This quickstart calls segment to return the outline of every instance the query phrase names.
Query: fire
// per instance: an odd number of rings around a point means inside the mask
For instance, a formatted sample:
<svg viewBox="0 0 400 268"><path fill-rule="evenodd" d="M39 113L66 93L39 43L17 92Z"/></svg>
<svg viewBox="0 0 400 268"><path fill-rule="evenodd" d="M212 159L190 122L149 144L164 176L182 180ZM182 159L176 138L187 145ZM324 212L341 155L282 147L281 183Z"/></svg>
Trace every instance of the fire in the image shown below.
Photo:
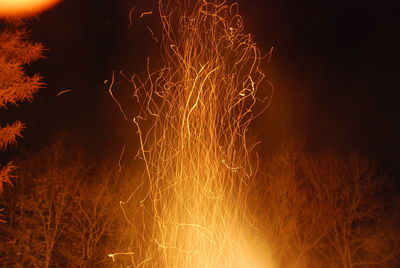
<svg viewBox="0 0 400 268"><path fill-rule="evenodd" d="M0 17L24 17L34 15L44 11L48 9L57 4L61 0L0 0Z"/></svg>
<svg viewBox="0 0 400 268"><path fill-rule="evenodd" d="M257 88L265 77L259 68L263 57L250 35L243 33L243 22L237 11L237 4L228 5L223 1L159 1L159 12L163 29L164 68L151 73L149 60L147 65L148 77L144 81L133 77L134 95L143 105L142 113L133 120L138 128L141 149L139 156L145 161L146 169L139 192L145 192L129 220L134 228L135 243L131 258L134 267L202 268L207 267L222 267L241 268L272 267L265 264L257 266L253 249L257 247L255 231L246 199L256 171L256 164L251 154L252 145L247 140L248 130L251 122L257 115L254 111L258 102L265 108L269 100L267 93L263 98ZM135 192L127 202L122 202L123 209L136 198Z"/></svg>

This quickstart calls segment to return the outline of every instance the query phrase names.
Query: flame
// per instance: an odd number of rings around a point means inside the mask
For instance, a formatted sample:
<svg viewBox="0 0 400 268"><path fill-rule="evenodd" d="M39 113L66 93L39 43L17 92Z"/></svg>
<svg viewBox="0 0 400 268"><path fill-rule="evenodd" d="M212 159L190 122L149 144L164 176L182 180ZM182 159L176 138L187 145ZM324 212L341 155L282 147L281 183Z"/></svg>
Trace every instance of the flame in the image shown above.
<svg viewBox="0 0 400 268"><path fill-rule="evenodd" d="M0 17L22 17L31 16L37 14L46 10L52 7L57 4L61 0L0 0Z"/></svg>
<svg viewBox="0 0 400 268"><path fill-rule="evenodd" d="M131 258L134 267L202 268L209 267L253 268L262 267L273 267L266 264L258 265L254 251L257 246L253 221L248 209L247 198L256 170L256 164L251 155L252 146L247 140L248 130L251 122L257 115L254 111L257 104L262 103L262 111L269 103L268 93L263 99L257 89L264 77L259 65L263 57L249 34L243 33L243 24L237 10L237 4L228 5L223 1L159 1L159 11L163 29L162 46L164 50L164 68L152 73L147 62L148 78L144 81L133 76L134 94L143 105L142 113L134 119L138 132L141 145L140 157L144 160L146 167L140 191L134 193L122 206L126 214L125 206L137 197L139 192L145 192L129 219L135 231L134 238L135 243Z"/></svg>

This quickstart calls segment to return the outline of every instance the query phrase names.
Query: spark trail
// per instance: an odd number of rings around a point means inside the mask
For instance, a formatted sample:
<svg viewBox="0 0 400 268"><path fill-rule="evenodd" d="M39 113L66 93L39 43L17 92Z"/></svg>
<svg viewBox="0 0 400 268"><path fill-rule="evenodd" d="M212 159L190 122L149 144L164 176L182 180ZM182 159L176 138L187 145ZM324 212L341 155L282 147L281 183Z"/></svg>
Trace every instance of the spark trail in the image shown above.
<svg viewBox="0 0 400 268"><path fill-rule="evenodd" d="M257 90L264 77L259 67L263 57L249 34L243 33L243 22L237 11L237 4L228 5L225 1L171 1L159 1L159 13L162 24L162 43L164 68L152 73L147 62L148 76L144 82L136 77L133 81L135 96L142 100L142 113L133 120L137 126L141 147L139 155L144 161L146 168L140 190L142 197L130 220L135 229L135 245L131 256L133 267L194 268L216 267L249 268L262 267L255 264L251 252L256 237L251 234L251 216L248 212L247 195L256 171L256 163L251 155L252 146L247 140L250 123L257 115L254 111L259 102L265 109L269 101L268 94Z"/></svg>

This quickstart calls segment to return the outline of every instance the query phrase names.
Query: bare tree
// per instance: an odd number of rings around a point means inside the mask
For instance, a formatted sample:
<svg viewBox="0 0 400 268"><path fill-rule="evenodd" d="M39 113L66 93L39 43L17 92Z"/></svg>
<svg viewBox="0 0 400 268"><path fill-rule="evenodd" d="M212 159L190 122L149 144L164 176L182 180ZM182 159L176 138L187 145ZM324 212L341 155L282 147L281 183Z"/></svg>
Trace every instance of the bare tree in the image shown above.
<svg viewBox="0 0 400 268"><path fill-rule="evenodd" d="M2 252L7 255L2 258L2 265L13 263L11 264L22 267L51 267L55 265L53 258L57 242L68 224L66 217L69 211L73 209L72 204L72 200L77 189L76 184L77 178L84 173L84 169L77 158L68 160L62 149L60 144L55 144L51 149L45 150L38 155L31 158L22 165L19 175L23 180L17 180L17 187L6 192L4 196L6 205L9 208L8 223L1 227L2 231L6 238L0 246L7 248Z"/></svg>
<svg viewBox="0 0 400 268"><path fill-rule="evenodd" d="M266 161L265 173L257 186L260 204L255 211L264 224L260 232L268 242L273 251L278 267L342 267L346 268L355 267L388 267L398 252L398 244L399 238L395 231L393 221L389 220L384 209L385 198L379 195L383 190L385 180L379 173L373 162L361 156L328 152L322 153L306 153L302 147L297 145L292 145L283 149Z"/></svg>
<svg viewBox="0 0 400 268"><path fill-rule="evenodd" d="M332 265L346 268L372 266L388 267L388 261L393 257L397 250L396 241L396 235L388 224L383 205L384 199L378 197L384 188L385 179L379 174L375 164L366 158L355 154L345 155L326 153L312 157L302 163L305 176L310 180L315 197L320 200L327 217L329 217L329 229L323 241L318 245L317 250L323 256L325 265Z"/></svg>
<svg viewBox="0 0 400 268"><path fill-rule="evenodd" d="M115 244L119 239L115 238L122 229L117 222L125 219L122 214L119 202L122 185L118 179L121 175L107 165L100 169L87 164L77 152L66 152L63 142L58 142L45 149L37 155L19 163L19 175L22 179L15 182L17 187L7 188L3 196L3 203L8 209L8 223L0 225L0 235L5 238L0 241L0 267L109 267L113 265L112 259L107 256L119 247Z"/></svg>
<svg viewBox="0 0 400 268"><path fill-rule="evenodd" d="M321 200L315 199L310 191L310 183L301 170L301 162L306 160L300 146L293 144L278 152L278 153L266 161L257 185L258 195L261 199L253 201L258 203L256 213L259 217L263 225L260 232L270 245L272 251L271 255L275 257L275 262L278 267L310 267L310 261L309 257L310 253L321 240L327 232L328 225L326 213L322 208Z"/></svg>
<svg viewBox="0 0 400 268"><path fill-rule="evenodd" d="M108 170L103 170L88 181L82 181L79 188L72 201L73 210L69 215L69 220L68 229L65 231L66 237L61 248L61 252L69 261L70 267L99 267L103 265L110 264L111 260L108 256L110 249L111 242L114 238L116 217L119 213L118 190L113 183L114 175L114 171Z"/></svg>

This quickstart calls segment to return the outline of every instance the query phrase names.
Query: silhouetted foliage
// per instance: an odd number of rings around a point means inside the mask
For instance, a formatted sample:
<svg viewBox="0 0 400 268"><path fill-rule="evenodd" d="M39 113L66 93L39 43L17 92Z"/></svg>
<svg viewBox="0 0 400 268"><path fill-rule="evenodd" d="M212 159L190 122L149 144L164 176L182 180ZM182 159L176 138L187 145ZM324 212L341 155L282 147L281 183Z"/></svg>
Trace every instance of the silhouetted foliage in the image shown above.
<svg viewBox="0 0 400 268"><path fill-rule="evenodd" d="M25 71L24 66L42 57L43 47L40 43L33 43L28 40L27 30L21 22L11 22L4 24L3 29L0 30L0 108L5 109L11 105L17 105L21 102L26 101L31 101L34 95L43 85L41 78L38 74L31 76L27 75ZM16 144L16 138L21 136L21 132L25 126L19 121L0 125L0 150L4 150L11 145ZM2 192L4 183L11 184L11 173L15 168L12 163L9 163L0 168L0 192Z"/></svg>

